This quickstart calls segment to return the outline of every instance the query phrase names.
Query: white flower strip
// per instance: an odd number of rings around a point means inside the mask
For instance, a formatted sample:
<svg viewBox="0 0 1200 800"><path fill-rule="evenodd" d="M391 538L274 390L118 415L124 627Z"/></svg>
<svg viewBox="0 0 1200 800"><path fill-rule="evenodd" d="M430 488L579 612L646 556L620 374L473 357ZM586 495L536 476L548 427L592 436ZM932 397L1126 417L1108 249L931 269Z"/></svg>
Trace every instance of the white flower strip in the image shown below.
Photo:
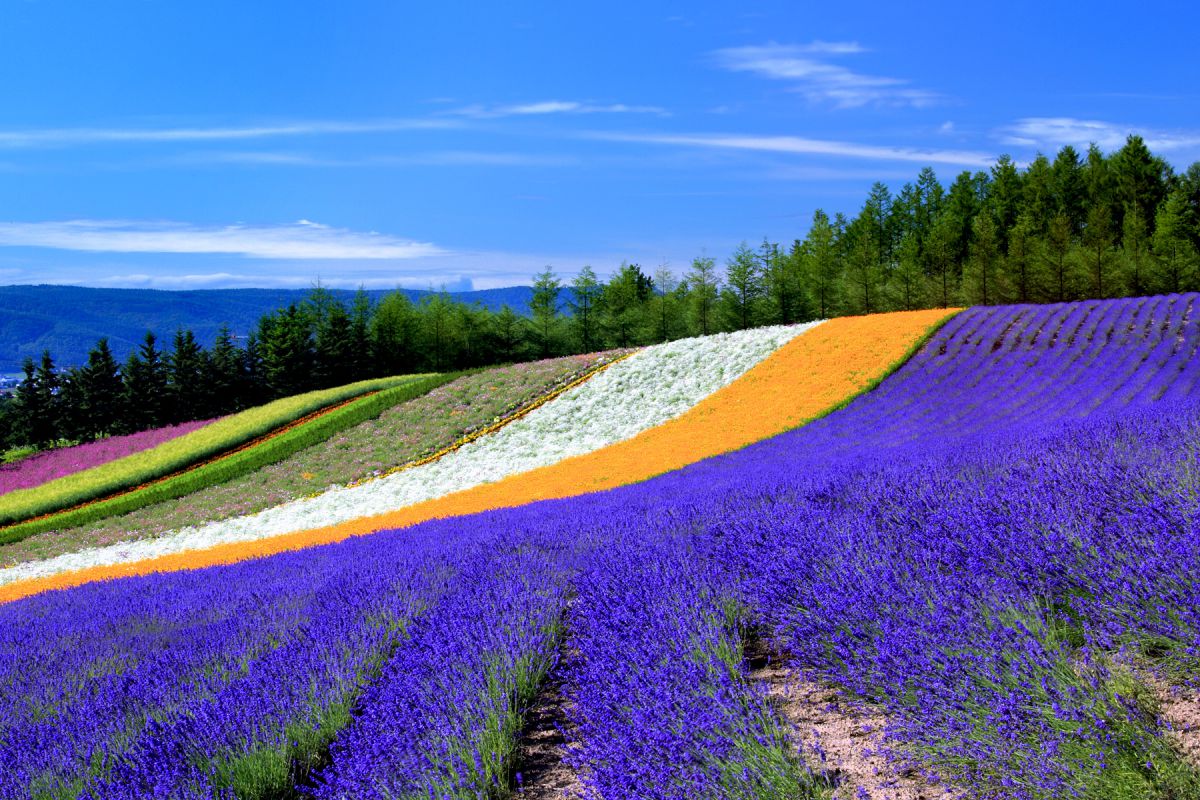
<svg viewBox="0 0 1200 800"><path fill-rule="evenodd" d="M433 462L353 487L333 487L317 497L296 500L255 514L169 532L155 538L88 549L0 570L0 584L99 566L131 562L228 543L255 540L384 513L588 453L629 438L681 414L724 385L728 385L788 341L819 323L794 326L777 326L682 340L645 348L520 419Z"/></svg>

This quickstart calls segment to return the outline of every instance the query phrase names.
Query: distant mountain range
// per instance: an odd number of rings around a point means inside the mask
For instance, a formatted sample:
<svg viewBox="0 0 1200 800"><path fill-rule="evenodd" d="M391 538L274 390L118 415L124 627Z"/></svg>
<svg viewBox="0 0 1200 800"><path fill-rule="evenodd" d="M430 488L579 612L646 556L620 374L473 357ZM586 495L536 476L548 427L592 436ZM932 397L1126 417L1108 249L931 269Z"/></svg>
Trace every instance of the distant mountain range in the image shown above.
<svg viewBox="0 0 1200 800"><path fill-rule="evenodd" d="M101 337L107 337L116 357L122 360L143 341L147 329L155 332L166 349L178 328L191 329L205 346L211 345L223 324L239 336L249 334L261 316L302 300L309 290L267 289L232 289L176 291L93 288L53 285L0 285L0 373L17 373L26 357L37 359L47 348L61 367L85 363L88 352ZM480 305L495 312L507 304L520 314L528 314L532 287L517 287L449 293L453 300ZM401 290L416 302L429 291ZM354 293L348 290L330 290L348 303ZM376 290L367 292L376 301L394 290Z"/></svg>

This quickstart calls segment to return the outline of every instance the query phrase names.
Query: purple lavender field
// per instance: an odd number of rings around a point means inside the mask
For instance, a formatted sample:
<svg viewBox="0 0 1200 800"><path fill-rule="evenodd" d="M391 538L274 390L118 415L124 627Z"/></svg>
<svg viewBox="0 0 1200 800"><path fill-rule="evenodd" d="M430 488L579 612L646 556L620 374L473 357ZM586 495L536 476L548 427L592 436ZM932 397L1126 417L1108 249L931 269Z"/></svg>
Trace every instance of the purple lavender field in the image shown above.
<svg viewBox="0 0 1200 800"><path fill-rule="evenodd" d="M529 781L521 734L530 705L555 694L565 716L565 764L588 799L892 797L905 788L835 767L824 745L794 728L750 668L751 649L786 665L790 681L825 686L884 721L872 739L895 774L926 791L973 798L1192 798L1200 796L1200 775L1164 719L1165 689L1200 683L1200 295L1173 296L1054 305L972 308L956 317L890 379L846 408L803 428L635 486L419 526L226 567L121 580L35 596L0 607L0 798L500 798Z"/></svg>
<svg viewBox="0 0 1200 800"><path fill-rule="evenodd" d="M79 445L39 452L9 464L0 465L0 494L37 486L58 478L94 467L149 449L207 425L214 420L202 420L114 437Z"/></svg>

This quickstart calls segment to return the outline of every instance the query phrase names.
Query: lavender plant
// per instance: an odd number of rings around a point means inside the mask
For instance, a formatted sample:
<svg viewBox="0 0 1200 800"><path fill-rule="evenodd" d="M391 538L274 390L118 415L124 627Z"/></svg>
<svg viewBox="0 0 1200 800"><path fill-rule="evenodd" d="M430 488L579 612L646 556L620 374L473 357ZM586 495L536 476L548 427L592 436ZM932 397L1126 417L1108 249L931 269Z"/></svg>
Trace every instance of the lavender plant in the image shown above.
<svg viewBox="0 0 1200 800"><path fill-rule="evenodd" d="M0 796L154 797L261 796L291 782L324 796L502 796L524 698L554 656L557 622L568 597L563 667L577 741L572 759L593 797L773 797L814 788L742 668L741 628L752 622L804 675L835 684L885 714L888 754L977 798L1182 798L1200 796L1200 779L1168 744L1141 671L1194 682L1200 641L1200 486L1196 295L1049 306L971 309L956 318L898 373L846 409L782 436L625 489L450 520L229 567L127 580L33 597L0 608L0 749L7 755ZM313 779L331 741L332 766Z"/></svg>

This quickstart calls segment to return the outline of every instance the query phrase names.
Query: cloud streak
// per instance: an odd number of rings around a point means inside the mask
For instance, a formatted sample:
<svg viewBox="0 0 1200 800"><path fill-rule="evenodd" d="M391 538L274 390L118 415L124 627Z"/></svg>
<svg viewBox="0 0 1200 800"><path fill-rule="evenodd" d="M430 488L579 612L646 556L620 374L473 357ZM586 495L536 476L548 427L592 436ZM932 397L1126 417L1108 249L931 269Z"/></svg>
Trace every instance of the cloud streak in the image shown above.
<svg viewBox="0 0 1200 800"><path fill-rule="evenodd" d="M1200 131L1176 131L1156 130L1139 126L1065 117L1026 117L999 131L1002 143L1031 147L1045 147L1060 148L1066 145L1083 148L1094 142L1103 149L1111 151L1121 148L1130 134L1141 135L1149 149L1168 151L1200 147Z"/></svg>
<svg viewBox="0 0 1200 800"><path fill-rule="evenodd" d="M504 105L493 105L473 104L447 113L460 116L481 119L554 115L627 114L649 114L667 117L668 112L659 106L617 104L601 104L573 101L548 100L522 104Z"/></svg>
<svg viewBox="0 0 1200 800"><path fill-rule="evenodd" d="M213 142L309 136L389 133L413 130L443 129L456 126L453 121L442 119L396 119L361 122L327 121L294 122L274 125L213 127L121 128L87 127L14 130L0 130L0 148L55 147L100 144L198 142Z"/></svg>
<svg viewBox="0 0 1200 800"><path fill-rule="evenodd" d="M16 246L92 252L135 253L221 254L261 259L381 259L404 260L446 254L444 250L434 245L371 232L364 233L331 227L303 220L291 225L203 227L179 223L81 220L58 222L0 223L0 246Z"/></svg>
<svg viewBox="0 0 1200 800"><path fill-rule="evenodd" d="M995 161L990 154L976 151L910 148L901 146L876 145L788 136L737 135L729 134L616 134L597 132L588 136L600 140L761 152L797 155L817 155L883 161L986 167Z"/></svg>
<svg viewBox="0 0 1200 800"><path fill-rule="evenodd" d="M835 108L846 109L868 106L907 106L920 108L935 105L943 100L937 93L909 87L905 79L865 75L830 61L829 57L863 53L865 49L856 42L816 42L804 45L783 45L775 43L720 49L712 53L718 65L729 71L750 73L773 80L785 81L792 84L792 89L813 102L832 104Z"/></svg>

